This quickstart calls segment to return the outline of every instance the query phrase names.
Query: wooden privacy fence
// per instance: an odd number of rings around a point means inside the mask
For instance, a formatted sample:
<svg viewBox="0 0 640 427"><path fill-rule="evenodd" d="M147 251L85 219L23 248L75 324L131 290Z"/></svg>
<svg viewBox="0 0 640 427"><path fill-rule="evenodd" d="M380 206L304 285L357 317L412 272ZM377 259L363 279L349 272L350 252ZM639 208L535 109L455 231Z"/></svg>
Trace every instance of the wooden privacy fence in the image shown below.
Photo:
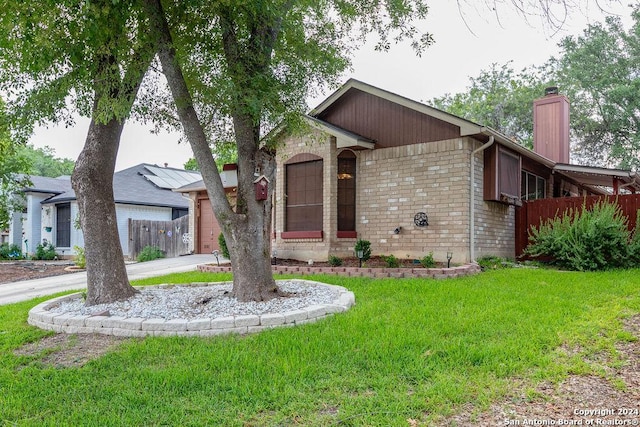
<svg viewBox="0 0 640 427"><path fill-rule="evenodd" d="M166 257L176 257L182 255L186 255L190 253L189 244L191 237L189 233L189 216L185 215L177 219L165 221L139 220L129 219L129 256L135 260L145 246L155 246L161 249L165 253Z"/></svg>
<svg viewBox="0 0 640 427"><path fill-rule="evenodd" d="M523 206L516 208L515 216L515 240L516 258L521 256L528 243L528 233L532 226L539 227L542 222L546 220L561 216L570 209L581 209L583 205L588 208L592 207L595 203L601 200L607 200L618 205L620 207L622 214L628 218L628 225L630 230L634 229L636 225L637 213L640 208L640 194L633 194L629 195L605 196L569 197L564 198L542 199L523 202Z"/></svg>

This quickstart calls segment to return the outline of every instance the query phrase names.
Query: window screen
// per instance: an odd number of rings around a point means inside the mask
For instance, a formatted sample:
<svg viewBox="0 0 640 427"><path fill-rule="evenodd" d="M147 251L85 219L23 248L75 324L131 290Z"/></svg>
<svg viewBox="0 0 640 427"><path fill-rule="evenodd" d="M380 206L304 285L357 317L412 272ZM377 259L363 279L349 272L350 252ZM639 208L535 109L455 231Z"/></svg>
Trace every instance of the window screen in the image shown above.
<svg viewBox="0 0 640 427"><path fill-rule="evenodd" d="M356 189L356 159L354 154L348 151L342 153L338 159L338 181L337 185L338 195L337 205L338 211L338 231L355 231Z"/></svg>
<svg viewBox="0 0 640 427"><path fill-rule="evenodd" d="M313 231L322 230L323 214L323 164L322 160L290 164L286 165L286 231Z"/></svg>
<svg viewBox="0 0 640 427"><path fill-rule="evenodd" d="M500 166L499 170L500 188L500 193L513 197L519 198L520 186L518 179L520 176L520 161L519 157L502 150L500 150Z"/></svg>

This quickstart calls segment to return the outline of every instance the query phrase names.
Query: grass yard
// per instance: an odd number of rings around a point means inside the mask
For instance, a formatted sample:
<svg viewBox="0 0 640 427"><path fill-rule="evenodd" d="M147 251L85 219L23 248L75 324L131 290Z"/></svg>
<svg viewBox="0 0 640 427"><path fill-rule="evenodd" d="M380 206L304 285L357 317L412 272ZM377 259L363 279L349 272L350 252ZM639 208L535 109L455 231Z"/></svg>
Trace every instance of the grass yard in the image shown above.
<svg viewBox="0 0 640 427"><path fill-rule="evenodd" d="M356 294L356 306L349 311L310 325L273 330L255 335L212 338L152 338L127 340L114 351L79 368L56 369L41 362L44 355L16 356L13 350L49 334L26 324L27 310L44 299L0 307L0 425L96 425L266 426L283 425L326 426L339 425L407 425L408 419L426 423L455 411L468 402L480 410L506 394L513 381L523 381L532 388L541 380L558 380L570 373L585 372L604 373L584 362L584 358L561 349L579 348L583 355L603 352L615 356L614 342L634 338L620 327L622 318L640 313L640 270L586 273L523 269L489 271L473 277L444 280L343 278L331 276L308 278L347 287ZM184 273L146 280L135 284L231 280L228 274Z"/></svg>

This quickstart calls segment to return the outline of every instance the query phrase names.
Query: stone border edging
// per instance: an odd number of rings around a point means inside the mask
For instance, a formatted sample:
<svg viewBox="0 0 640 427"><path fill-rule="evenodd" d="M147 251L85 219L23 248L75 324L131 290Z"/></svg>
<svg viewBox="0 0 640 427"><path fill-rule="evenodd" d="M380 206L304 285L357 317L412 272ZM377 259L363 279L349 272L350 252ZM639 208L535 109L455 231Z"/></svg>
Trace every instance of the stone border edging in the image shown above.
<svg viewBox="0 0 640 427"><path fill-rule="evenodd" d="M184 319L175 319L167 320L160 318L129 318L118 316L75 315L66 313L53 313L48 310L63 301L81 298L80 292L51 299L35 306L29 311L28 324L59 333L92 333L128 337L163 336L212 336L235 333L240 334L254 333L278 327L287 327L314 322L334 314L346 311L355 304L355 294L343 287L305 280L299 282L311 283L332 288L338 291L338 297L330 304L320 304L282 313L268 313L260 315L242 315L188 320ZM189 286L208 286L221 283L196 283ZM157 285L149 288L162 288L176 285Z"/></svg>
<svg viewBox="0 0 640 427"><path fill-rule="evenodd" d="M337 267L290 266L280 266L276 265L272 266L273 274L279 275L290 274L302 274L307 275L322 274L355 277L386 278L424 278L441 279L461 277L476 274L481 272L480 266L476 263L471 263L460 266L445 268L381 268ZM197 266L198 271L209 272L231 272L231 266L217 266L209 264Z"/></svg>

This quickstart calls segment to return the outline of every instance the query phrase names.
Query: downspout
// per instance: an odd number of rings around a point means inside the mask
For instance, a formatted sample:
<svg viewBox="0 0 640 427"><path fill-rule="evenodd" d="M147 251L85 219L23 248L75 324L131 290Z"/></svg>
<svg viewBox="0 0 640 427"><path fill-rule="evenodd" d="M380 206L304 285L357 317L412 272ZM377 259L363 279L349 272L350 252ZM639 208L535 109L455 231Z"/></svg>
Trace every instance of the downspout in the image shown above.
<svg viewBox="0 0 640 427"><path fill-rule="evenodd" d="M493 144L495 139L494 136L490 136L488 142L484 144L472 152L470 156L470 174L469 219L469 246L470 262L475 262L475 202L474 198L475 194L475 155L480 152L485 150Z"/></svg>

